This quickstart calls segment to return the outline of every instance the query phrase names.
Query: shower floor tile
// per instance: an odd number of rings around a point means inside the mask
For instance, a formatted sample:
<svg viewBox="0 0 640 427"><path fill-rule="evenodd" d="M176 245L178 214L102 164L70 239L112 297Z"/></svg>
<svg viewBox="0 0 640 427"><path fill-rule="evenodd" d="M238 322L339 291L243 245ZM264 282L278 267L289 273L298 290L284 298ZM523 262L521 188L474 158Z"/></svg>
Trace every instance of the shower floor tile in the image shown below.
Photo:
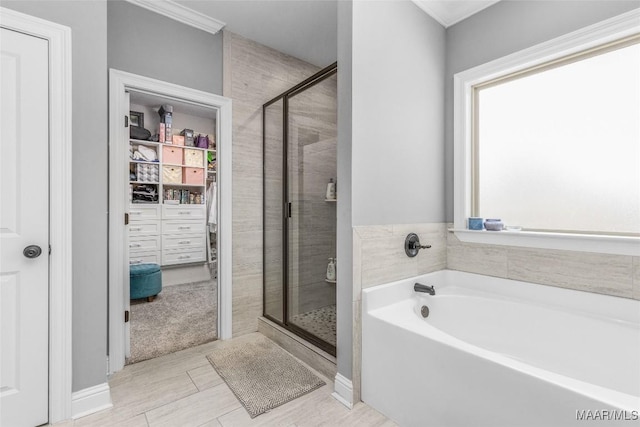
<svg viewBox="0 0 640 427"><path fill-rule="evenodd" d="M303 329L313 334L327 342L335 346L336 344L336 305L330 305L302 313L291 317L290 322Z"/></svg>

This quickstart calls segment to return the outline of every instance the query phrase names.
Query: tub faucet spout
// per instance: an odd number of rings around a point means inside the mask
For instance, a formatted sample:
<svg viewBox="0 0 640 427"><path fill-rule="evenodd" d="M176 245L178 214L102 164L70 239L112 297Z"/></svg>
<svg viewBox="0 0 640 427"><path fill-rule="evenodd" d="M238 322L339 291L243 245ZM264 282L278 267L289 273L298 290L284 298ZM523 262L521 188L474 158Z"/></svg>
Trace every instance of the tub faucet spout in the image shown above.
<svg viewBox="0 0 640 427"><path fill-rule="evenodd" d="M414 286L414 291L417 292L427 293L431 295L435 295L436 294L434 286L430 285L424 285L419 283L415 283Z"/></svg>

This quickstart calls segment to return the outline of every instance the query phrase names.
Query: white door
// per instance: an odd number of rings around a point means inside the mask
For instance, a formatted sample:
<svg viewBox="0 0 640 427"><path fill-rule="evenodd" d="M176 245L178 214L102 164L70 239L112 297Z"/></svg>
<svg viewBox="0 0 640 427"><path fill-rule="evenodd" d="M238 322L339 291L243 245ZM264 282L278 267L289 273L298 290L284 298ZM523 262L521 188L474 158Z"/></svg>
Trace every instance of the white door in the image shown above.
<svg viewBox="0 0 640 427"><path fill-rule="evenodd" d="M0 40L1 61L0 78L0 332L0 425L16 427L41 425L48 422L48 236L49 232L48 131L48 41L2 28ZM43 251L38 257L37 248Z"/></svg>

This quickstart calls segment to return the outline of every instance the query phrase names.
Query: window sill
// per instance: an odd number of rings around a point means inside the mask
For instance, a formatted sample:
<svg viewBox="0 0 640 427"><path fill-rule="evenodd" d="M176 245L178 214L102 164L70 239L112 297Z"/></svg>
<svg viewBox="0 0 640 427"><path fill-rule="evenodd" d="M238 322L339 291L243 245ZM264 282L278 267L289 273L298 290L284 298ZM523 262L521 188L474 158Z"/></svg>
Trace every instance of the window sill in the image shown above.
<svg viewBox="0 0 640 427"><path fill-rule="evenodd" d="M616 236L561 233L520 231L493 231L452 228L449 232L453 232L461 242L512 246L545 249L552 249L636 256L640 256L640 238L628 236Z"/></svg>

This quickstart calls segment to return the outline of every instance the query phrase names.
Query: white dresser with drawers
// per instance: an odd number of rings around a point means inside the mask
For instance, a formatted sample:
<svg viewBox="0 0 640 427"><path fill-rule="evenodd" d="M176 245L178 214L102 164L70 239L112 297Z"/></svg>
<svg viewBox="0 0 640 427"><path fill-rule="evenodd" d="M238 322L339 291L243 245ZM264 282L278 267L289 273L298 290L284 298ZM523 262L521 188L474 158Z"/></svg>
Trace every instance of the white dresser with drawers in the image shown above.
<svg viewBox="0 0 640 427"><path fill-rule="evenodd" d="M129 249L130 263L156 263L163 266L206 262L206 216L205 205L131 204L129 218Z"/></svg>

